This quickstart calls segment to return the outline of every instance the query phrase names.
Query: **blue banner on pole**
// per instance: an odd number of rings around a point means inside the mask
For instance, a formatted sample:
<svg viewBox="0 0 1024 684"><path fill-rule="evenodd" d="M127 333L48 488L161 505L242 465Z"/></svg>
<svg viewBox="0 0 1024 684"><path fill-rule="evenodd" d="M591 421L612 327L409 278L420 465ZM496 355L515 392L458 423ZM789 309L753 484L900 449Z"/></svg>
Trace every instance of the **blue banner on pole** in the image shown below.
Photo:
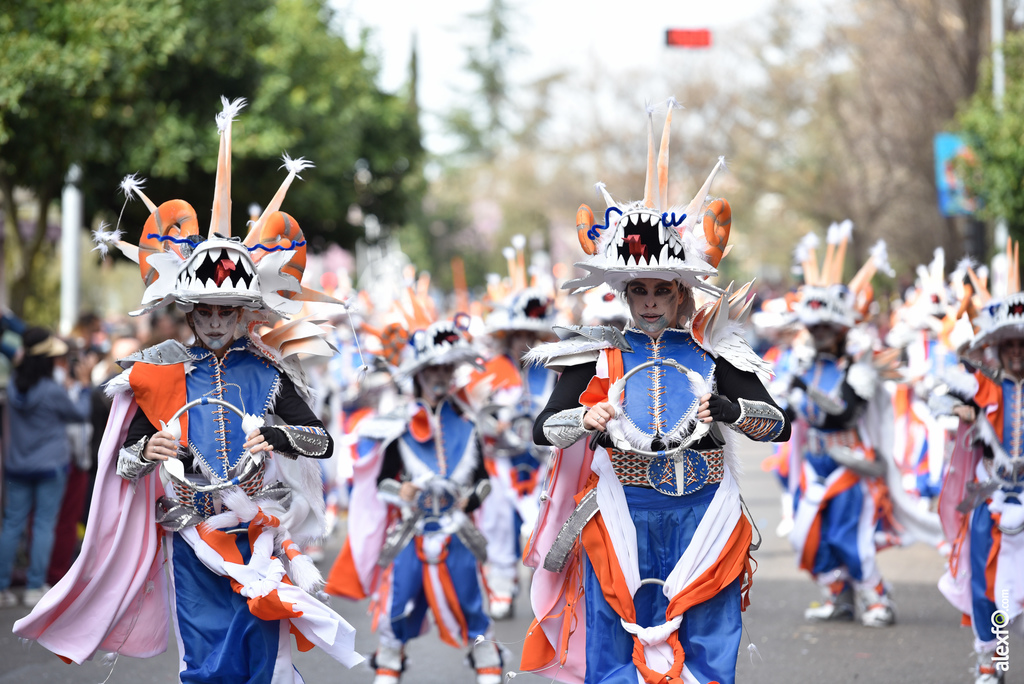
<svg viewBox="0 0 1024 684"><path fill-rule="evenodd" d="M958 175L955 168L955 160L959 158L971 159L971 150L957 134L945 132L935 134L934 142L935 170L939 209L944 216L971 215L977 210L977 201L968 195L962 179Z"/></svg>

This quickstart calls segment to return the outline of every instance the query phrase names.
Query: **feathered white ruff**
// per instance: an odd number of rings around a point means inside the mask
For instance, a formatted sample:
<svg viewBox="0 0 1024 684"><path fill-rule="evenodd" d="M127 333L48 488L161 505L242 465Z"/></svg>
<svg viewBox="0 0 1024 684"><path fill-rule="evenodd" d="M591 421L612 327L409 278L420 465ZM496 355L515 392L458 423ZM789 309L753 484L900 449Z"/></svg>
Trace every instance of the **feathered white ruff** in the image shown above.
<svg viewBox="0 0 1024 684"><path fill-rule="evenodd" d="M97 230L92 231L93 242L96 244L92 251L99 251L102 258L108 255L111 246L116 246L116 243L123 237L123 232L119 229L115 229L111 231L107 231L108 224L103 221Z"/></svg>

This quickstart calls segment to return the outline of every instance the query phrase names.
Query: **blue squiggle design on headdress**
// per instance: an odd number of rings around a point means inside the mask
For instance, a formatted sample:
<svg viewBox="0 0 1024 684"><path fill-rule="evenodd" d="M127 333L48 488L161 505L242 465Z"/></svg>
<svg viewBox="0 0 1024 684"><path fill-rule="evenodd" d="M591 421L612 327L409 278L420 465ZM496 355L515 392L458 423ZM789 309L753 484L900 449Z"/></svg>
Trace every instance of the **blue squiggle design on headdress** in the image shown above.
<svg viewBox="0 0 1024 684"><path fill-rule="evenodd" d="M170 241L176 244L197 244L186 238L182 239L167 235L161 235L152 233L146 235L146 238L152 239L156 239L162 242Z"/></svg>
<svg viewBox="0 0 1024 684"><path fill-rule="evenodd" d="M675 212L671 212L671 218L669 218L670 214L666 211L661 217L664 224L671 227L676 227L682 224L687 217L686 213L681 214L677 220Z"/></svg>
<svg viewBox="0 0 1024 684"><path fill-rule="evenodd" d="M282 251L292 249L306 245L308 241L294 241L294 239L288 247L278 245L272 248L268 248L262 244L256 244L255 246L246 248L251 252L261 249L268 252Z"/></svg>
<svg viewBox="0 0 1024 684"><path fill-rule="evenodd" d="M595 241L599 238L601 231L605 229L610 225L609 216L610 212L617 211L620 217L623 213L618 207L607 207L605 214L605 224L602 225L598 224L593 225L587 232L587 236L590 240Z"/></svg>

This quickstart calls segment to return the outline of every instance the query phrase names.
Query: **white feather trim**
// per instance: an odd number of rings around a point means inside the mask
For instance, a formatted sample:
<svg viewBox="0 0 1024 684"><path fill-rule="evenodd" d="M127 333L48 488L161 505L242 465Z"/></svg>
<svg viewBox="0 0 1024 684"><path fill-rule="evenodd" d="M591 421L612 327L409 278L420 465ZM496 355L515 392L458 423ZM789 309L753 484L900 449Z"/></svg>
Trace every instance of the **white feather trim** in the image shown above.
<svg viewBox="0 0 1024 684"><path fill-rule="evenodd" d="M869 361L862 361L851 365L846 374L846 381L857 395L863 399L870 400L874 395L879 379L879 373Z"/></svg>
<svg viewBox="0 0 1024 684"><path fill-rule="evenodd" d="M133 173L124 177L120 184L120 188L125 195L126 199L135 199L138 195L138 191L143 189L146 182L144 178L140 178L137 173Z"/></svg>
<svg viewBox="0 0 1024 684"><path fill-rule="evenodd" d="M526 245L526 239L524 235L520 234L512 235L511 242L512 246L517 250L523 250Z"/></svg>
<svg viewBox="0 0 1024 684"><path fill-rule="evenodd" d="M838 223L832 222L828 228L826 234L826 244L835 245L839 243L840 239L840 232Z"/></svg>
<svg viewBox="0 0 1024 684"><path fill-rule="evenodd" d="M249 414L245 414L242 423L243 434L248 435L255 430L264 427L265 421L263 417Z"/></svg>
<svg viewBox="0 0 1024 684"><path fill-rule="evenodd" d="M308 593L315 593L324 583L323 577L312 560L308 555L302 554L290 560L287 569L289 578L298 586Z"/></svg>
<svg viewBox="0 0 1024 684"><path fill-rule="evenodd" d="M577 354L611 348L611 343L605 340L595 340L579 337L539 345L530 349L522 358L525 365L548 365L563 357L567 357Z"/></svg>
<svg viewBox="0 0 1024 684"><path fill-rule="evenodd" d="M221 112L216 115L216 123L219 131L224 132L240 111L246 104L246 98L237 98L230 102L225 96L221 96L221 100L223 108Z"/></svg>
<svg viewBox="0 0 1024 684"><path fill-rule="evenodd" d="M282 156L283 163L281 168L286 168L288 172L301 180L300 172L308 168L314 168L314 163L302 157L293 160L286 152Z"/></svg>
<svg viewBox="0 0 1024 684"><path fill-rule="evenodd" d="M871 249L870 254L876 265L877 269L891 277L895 277L895 273L889 262L887 246L884 240L880 239Z"/></svg>
<svg viewBox="0 0 1024 684"><path fill-rule="evenodd" d="M259 513L260 507L257 503L250 499L246 493L237 487L232 487L221 493L221 502L228 508L238 514L239 518L243 521L247 522L252 520Z"/></svg>
<svg viewBox="0 0 1024 684"><path fill-rule="evenodd" d="M106 257L109 252L110 247L122 239L123 233L120 229L109 231L105 230L109 225L103 221L97 230L92 231L93 240L96 245L92 251L99 251L102 258Z"/></svg>

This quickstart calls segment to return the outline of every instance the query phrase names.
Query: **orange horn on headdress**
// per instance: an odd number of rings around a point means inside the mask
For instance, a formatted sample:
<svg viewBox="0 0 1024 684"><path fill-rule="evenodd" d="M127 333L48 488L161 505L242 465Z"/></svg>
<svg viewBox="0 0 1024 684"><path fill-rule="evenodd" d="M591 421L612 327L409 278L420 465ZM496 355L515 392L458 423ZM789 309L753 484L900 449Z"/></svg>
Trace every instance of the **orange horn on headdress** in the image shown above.
<svg viewBox="0 0 1024 684"><path fill-rule="evenodd" d="M182 239L199 234L196 211L189 203L183 200L170 200L160 205L150 216L145 223L139 246L139 263L141 275L146 285L151 285L157 278L157 272L148 262L148 257L153 254L173 251L184 260L185 258L180 245L168 240L160 240L161 236Z"/></svg>
<svg viewBox="0 0 1024 684"><path fill-rule="evenodd" d="M731 207L726 199L718 199L711 202L706 208L703 219L703 228L708 247L704 252L709 258L709 262L713 267L717 268L726 250L731 228Z"/></svg>
<svg viewBox="0 0 1024 684"><path fill-rule="evenodd" d="M596 241L591 239L588 234L595 221L593 212L589 206L585 204L581 204L576 213L576 218L578 237L580 243L585 253L589 255L597 254L597 248Z"/></svg>
<svg viewBox="0 0 1024 684"><path fill-rule="evenodd" d="M281 272L294 277L301 283L306 263L306 247L303 233L296 220L285 212L276 211L262 219L259 226L250 231L243 243L249 250L254 263L258 264L260 260L277 248L292 250L293 254L290 260L281 268ZM282 295L290 299L294 297L294 293L282 293Z"/></svg>

